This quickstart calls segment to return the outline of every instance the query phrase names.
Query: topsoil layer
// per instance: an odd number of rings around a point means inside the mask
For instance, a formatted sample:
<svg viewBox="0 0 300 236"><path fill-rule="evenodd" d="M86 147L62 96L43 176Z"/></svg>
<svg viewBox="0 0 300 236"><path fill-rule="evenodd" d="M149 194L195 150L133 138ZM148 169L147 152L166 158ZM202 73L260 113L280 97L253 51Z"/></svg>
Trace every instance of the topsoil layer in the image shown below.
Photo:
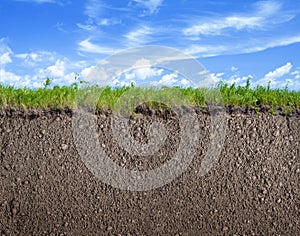
<svg viewBox="0 0 300 236"><path fill-rule="evenodd" d="M118 189L104 183L93 175L85 165L79 155L74 142L72 131L72 112L44 112L40 111L4 113L0 113L0 234L5 235L300 235L299 219L300 191L299 180L300 168L299 164L300 150L300 120L298 115L287 117L279 115L274 116L267 113L244 112L236 110L226 113L226 139L219 159L208 173L202 177L197 174L210 140L210 115L205 112L198 112L200 138L198 142L197 153L187 171L167 185L148 191L127 191ZM140 157L129 154L120 147L114 138L111 129L111 113L99 114L97 118L99 141L112 160L125 168L137 170L153 169L170 159L176 152L180 142L180 128L177 119L172 114L166 115L143 112L132 118L130 124L132 135L141 143L147 143L146 131L152 121L158 117L162 119L168 132L165 143L158 152L147 157Z"/></svg>

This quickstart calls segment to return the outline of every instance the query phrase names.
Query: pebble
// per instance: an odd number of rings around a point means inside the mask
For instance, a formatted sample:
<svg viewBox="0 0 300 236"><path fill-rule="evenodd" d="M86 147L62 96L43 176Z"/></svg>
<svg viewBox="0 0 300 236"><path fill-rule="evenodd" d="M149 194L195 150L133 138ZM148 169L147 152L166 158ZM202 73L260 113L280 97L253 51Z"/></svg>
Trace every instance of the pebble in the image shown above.
<svg viewBox="0 0 300 236"><path fill-rule="evenodd" d="M274 136L277 137L281 134L280 133L278 129L277 131L274 132Z"/></svg>
<svg viewBox="0 0 300 236"><path fill-rule="evenodd" d="M266 195L268 193L266 189L264 191L263 189L263 194Z"/></svg>
<svg viewBox="0 0 300 236"><path fill-rule="evenodd" d="M68 149L68 145L66 144L62 144L61 148L64 150L67 150Z"/></svg>
<svg viewBox="0 0 300 236"><path fill-rule="evenodd" d="M277 203L281 203L281 199L279 199L278 198Z"/></svg>

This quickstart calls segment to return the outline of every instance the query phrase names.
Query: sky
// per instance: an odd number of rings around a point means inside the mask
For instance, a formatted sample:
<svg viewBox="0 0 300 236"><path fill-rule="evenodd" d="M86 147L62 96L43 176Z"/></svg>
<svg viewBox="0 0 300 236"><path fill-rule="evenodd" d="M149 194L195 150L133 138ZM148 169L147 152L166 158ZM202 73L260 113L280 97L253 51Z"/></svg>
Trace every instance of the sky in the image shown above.
<svg viewBox="0 0 300 236"><path fill-rule="evenodd" d="M104 59L122 51L141 46L153 45L171 47L198 60L205 68L216 83L223 81L243 85L249 77L253 86L270 84L275 88L282 88L286 86L293 90L300 90L300 1L290 0L251 1L247 0L226 1L221 0L82 0L1 0L0 5L0 84L33 88L42 87L46 77L52 78L54 83L60 85L69 85L74 82L75 73L83 79ZM154 77L162 84L180 83L184 85L185 80L181 79L177 72L163 72L158 68L151 68L128 72L124 77L127 82L133 82Z"/></svg>

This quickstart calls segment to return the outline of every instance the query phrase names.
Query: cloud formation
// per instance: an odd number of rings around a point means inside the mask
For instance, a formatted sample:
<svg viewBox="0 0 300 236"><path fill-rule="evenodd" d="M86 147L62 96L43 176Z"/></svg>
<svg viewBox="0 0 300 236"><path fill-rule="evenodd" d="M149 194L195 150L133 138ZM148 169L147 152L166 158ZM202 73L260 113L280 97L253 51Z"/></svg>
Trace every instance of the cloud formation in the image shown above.
<svg viewBox="0 0 300 236"><path fill-rule="evenodd" d="M290 72L292 68L292 64L289 62L286 63L286 64L282 66L275 69L275 70L268 73L263 77L267 80L274 80L280 78L285 75L286 75Z"/></svg>
<svg viewBox="0 0 300 236"><path fill-rule="evenodd" d="M133 47L143 45L150 42L151 40L150 35L154 32L152 31L154 30L147 26L142 26L137 29L132 31L131 31L124 35L124 36L126 39L126 45L130 47Z"/></svg>
<svg viewBox="0 0 300 236"><path fill-rule="evenodd" d="M103 47L101 46L90 42L90 39L86 39L82 41L81 40L78 44L79 46L79 50L83 52L93 53L100 54L105 54L107 55L112 54L118 51L118 49L111 48L107 47Z"/></svg>
<svg viewBox="0 0 300 236"><path fill-rule="evenodd" d="M158 12L159 11L159 7L160 7L163 1L164 0L133 0L133 2L135 2L142 7L146 8L146 10L143 14L145 15L150 14L150 15Z"/></svg>
<svg viewBox="0 0 300 236"><path fill-rule="evenodd" d="M274 1L261 1L254 4L255 8L252 13L234 14L222 18L210 19L203 22L203 20L197 23L194 23L190 26L184 29L183 30L183 34L187 36L198 36L205 35L203 36L212 35L223 35L226 30L236 30L234 31L264 29L267 25L271 24L275 24L291 20L294 16L290 14L285 15L281 10L281 3ZM191 39L196 39L192 37Z"/></svg>

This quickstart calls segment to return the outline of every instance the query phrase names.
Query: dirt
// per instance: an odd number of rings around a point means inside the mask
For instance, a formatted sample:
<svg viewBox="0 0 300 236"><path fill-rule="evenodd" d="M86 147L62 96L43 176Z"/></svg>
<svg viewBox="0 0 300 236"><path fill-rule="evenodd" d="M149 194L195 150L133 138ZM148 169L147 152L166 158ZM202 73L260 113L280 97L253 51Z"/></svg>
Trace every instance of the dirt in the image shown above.
<svg viewBox="0 0 300 236"><path fill-rule="evenodd" d="M33 110L26 112L16 110L0 112L0 231L2 235L300 235L300 188L299 183L300 167L299 163L300 151L300 116L296 111L290 116L272 115L267 112L261 112L257 114L254 110L242 108L227 108L226 119L226 139L219 159L204 177L197 174L210 141L210 114L204 111L198 111L198 115L200 138L196 149L197 153L188 169L181 175L170 183L159 188L146 191L127 191L116 188L104 183L90 172L83 162L75 146L72 131L72 111L68 110L62 112L58 110L46 111ZM141 158L130 154L119 147L111 131L111 113L98 113L97 122L99 139L110 158L120 166L134 170L142 170L153 169L171 159L179 146L180 140L178 120L171 114L151 112L142 110L131 120L132 135L141 143L147 143L146 131L153 118L162 118L168 132L166 141L156 154Z"/></svg>

